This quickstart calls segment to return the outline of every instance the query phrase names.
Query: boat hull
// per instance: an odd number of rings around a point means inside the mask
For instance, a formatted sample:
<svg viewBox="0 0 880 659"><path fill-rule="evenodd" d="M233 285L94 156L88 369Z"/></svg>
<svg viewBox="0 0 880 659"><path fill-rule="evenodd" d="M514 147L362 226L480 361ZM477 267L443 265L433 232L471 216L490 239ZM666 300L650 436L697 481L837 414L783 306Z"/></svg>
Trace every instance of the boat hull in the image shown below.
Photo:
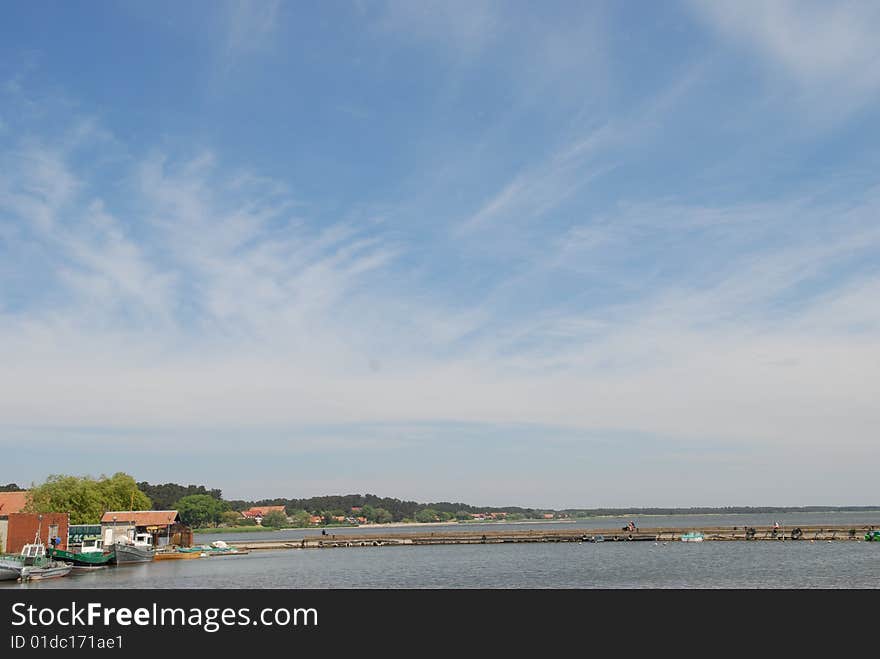
<svg viewBox="0 0 880 659"><path fill-rule="evenodd" d="M178 551L188 553L195 553L204 557L227 556L247 555L250 550L242 550L235 547L226 546L226 547L203 546L199 546L179 549Z"/></svg>
<svg viewBox="0 0 880 659"><path fill-rule="evenodd" d="M143 563L154 561L155 551L150 547L143 547L135 545L130 545L121 543L117 543L114 547L116 565Z"/></svg>
<svg viewBox="0 0 880 659"><path fill-rule="evenodd" d="M20 566L4 565L0 565L0 581L15 580L19 579L21 575L22 568Z"/></svg>
<svg viewBox="0 0 880 659"><path fill-rule="evenodd" d="M247 555L251 552L248 550L237 550L213 550L206 552L208 557L235 556Z"/></svg>
<svg viewBox="0 0 880 659"><path fill-rule="evenodd" d="M75 553L54 549L50 549L49 554L53 559L72 564L77 567L99 567L112 564L115 560L115 552L102 553L98 552Z"/></svg>
<svg viewBox="0 0 880 659"><path fill-rule="evenodd" d="M26 566L22 568L20 579L23 581L30 581L41 580L64 577L71 573L72 565L58 562L57 564L43 567L33 566Z"/></svg>
<svg viewBox="0 0 880 659"><path fill-rule="evenodd" d="M153 560L179 560L196 559L200 558L204 555L199 552L156 552Z"/></svg>

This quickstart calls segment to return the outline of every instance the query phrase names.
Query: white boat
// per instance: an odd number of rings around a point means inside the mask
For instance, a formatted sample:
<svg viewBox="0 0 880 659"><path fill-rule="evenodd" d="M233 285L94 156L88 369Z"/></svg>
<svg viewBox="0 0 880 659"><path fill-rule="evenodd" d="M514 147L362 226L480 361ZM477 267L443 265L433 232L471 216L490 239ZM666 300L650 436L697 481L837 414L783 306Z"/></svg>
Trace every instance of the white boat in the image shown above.
<svg viewBox="0 0 880 659"><path fill-rule="evenodd" d="M22 568L21 575L21 581L42 580L67 576L72 571L73 566L69 564L53 561L54 565L40 566L26 566Z"/></svg>
<svg viewBox="0 0 880 659"><path fill-rule="evenodd" d="M115 558L116 565L149 562L153 561L155 556L155 551L152 541L152 535L145 533L135 535L134 539L128 538L117 539L114 544Z"/></svg>
<svg viewBox="0 0 880 659"><path fill-rule="evenodd" d="M25 545L19 556L5 557L0 562L4 581L17 578L23 581L47 579L67 576L71 571L71 565L51 559L46 553L46 547L40 542ZM14 577L13 573L18 573Z"/></svg>
<svg viewBox="0 0 880 659"><path fill-rule="evenodd" d="M701 542L705 539L703 533L699 532L689 532L682 535L680 539L684 542Z"/></svg>

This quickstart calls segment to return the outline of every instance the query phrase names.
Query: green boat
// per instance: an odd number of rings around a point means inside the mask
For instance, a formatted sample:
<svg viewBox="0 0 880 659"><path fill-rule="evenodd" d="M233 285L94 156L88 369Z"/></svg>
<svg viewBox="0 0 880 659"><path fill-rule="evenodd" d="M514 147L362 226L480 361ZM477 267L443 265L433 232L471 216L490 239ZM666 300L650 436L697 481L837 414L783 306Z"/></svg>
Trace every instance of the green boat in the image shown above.
<svg viewBox="0 0 880 659"><path fill-rule="evenodd" d="M92 568L108 566L114 564L115 551L104 551L99 537L89 537L83 539L83 543L79 552L73 552L62 550L55 548L49 548L48 553L50 557L56 560L71 564L75 567L84 568Z"/></svg>
<svg viewBox="0 0 880 659"><path fill-rule="evenodd" d="M880 542L880 530L870 530L865 535L865 541L873 541Z"/></svg>
<svg viewBox="0 0 880 659"><path fill-rule="evenodd" d="M204 556L221 556L244 555L248 554L250 550L242 549L228 545L225 541L219 540L207 545L203 545L185 548L179 547L177 551L184 553L199 553Z"/></svg>

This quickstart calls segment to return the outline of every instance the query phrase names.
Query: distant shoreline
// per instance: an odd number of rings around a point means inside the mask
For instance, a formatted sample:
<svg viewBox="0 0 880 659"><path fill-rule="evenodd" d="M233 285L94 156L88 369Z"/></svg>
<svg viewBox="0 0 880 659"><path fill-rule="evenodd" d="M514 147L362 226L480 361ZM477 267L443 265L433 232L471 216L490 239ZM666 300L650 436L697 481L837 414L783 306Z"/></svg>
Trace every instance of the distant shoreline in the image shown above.
<svg viewBox="0 0 880 659"><path fill-rule="evenodd" d="M880 513L879 509L849 510L830 510L816 511L800 510L726 513L722 512L708 513L625 513L609 515L592 515L559 519L532 519L508 521L503 519L489 520L433 522L407 522L373 523L353 525L266 528L259 526L235 527L211 527L203 529L194 529L192 533L203 534L210 534L227 532L240 533L246 532L267 533L294 530L311 531L360 528L368 529L407 528L448 526L501 525L567 524L594 519L610 519L630 517L644 518L665 517L753 516L760 515L808 514L812 515L831 514L853 514Z"/></svg>

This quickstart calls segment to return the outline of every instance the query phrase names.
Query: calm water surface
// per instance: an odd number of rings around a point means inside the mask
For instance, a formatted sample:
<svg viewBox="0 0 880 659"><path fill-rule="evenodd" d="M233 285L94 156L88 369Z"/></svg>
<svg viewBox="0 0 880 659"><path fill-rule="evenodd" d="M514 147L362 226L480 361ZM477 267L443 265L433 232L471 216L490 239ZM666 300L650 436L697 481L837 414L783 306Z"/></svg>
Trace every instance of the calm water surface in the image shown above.
<svg viewBox="0 0 880 659"><path fill-rule="evenodd" d="M880 543L843 541L831 542L788 541L784 542L724 542L680 543L629 542L376 547L265 551L253 552L245 556L162 562L106 569L85 575L28 584L0 583L0 588L288 588L526 588L531 589L554 588L880 588ZM635 520L642 526L680 526L764 524L775 520L732 516L720 521L718 516L677 518L662 525L657 518ZM785 518L786 524L850 523L880 525L880 519L862 513L860 517L790 515ZM565 528L594 528L612 526L607 518L596 522L565 524ZM479 525L485 528L505 528L510 525Z"/></svg>

